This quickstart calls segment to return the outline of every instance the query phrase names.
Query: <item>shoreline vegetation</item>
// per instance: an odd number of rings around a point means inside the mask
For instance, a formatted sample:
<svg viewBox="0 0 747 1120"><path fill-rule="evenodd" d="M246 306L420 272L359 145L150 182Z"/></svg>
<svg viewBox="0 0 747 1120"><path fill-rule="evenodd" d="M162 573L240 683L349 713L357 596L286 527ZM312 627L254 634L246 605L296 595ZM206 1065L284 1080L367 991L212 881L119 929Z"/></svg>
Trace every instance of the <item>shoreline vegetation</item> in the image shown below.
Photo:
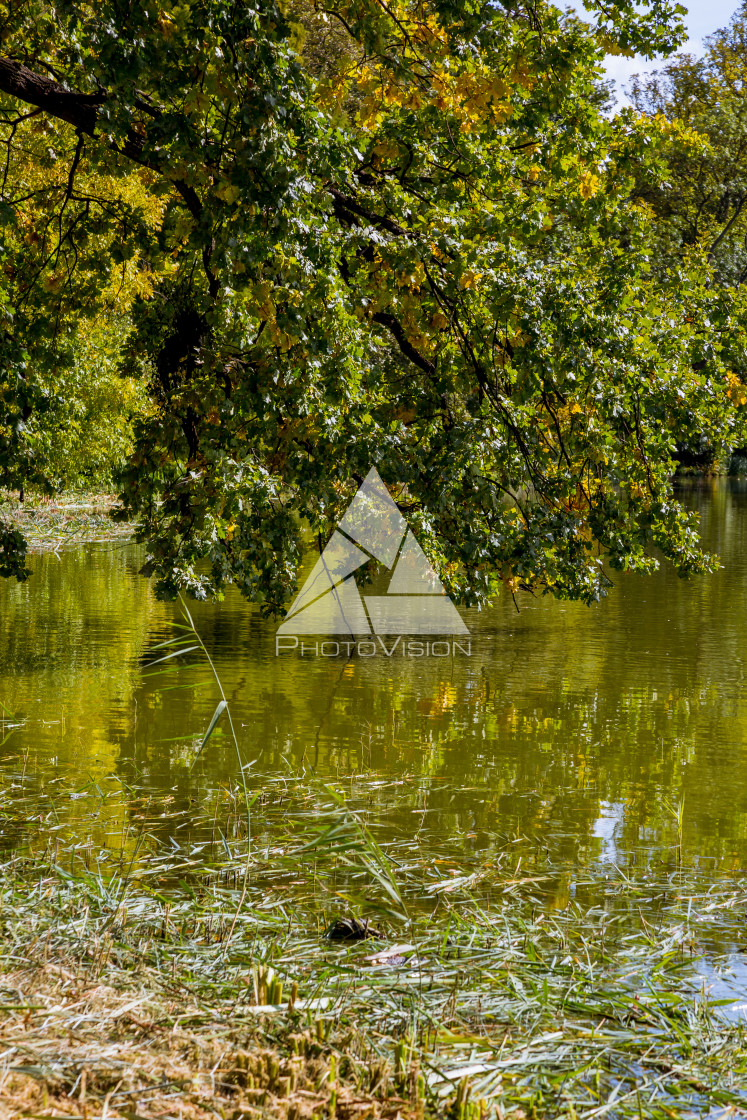
<svg viewBox="0 0 747 1120"><path fill-rule="evenodd" d="M682 869L630 878L620 871L594 880L603 904L552 910L539 894L539 878L496 873L490 897L466 883L437 883L433 866L418 879L406 872L401 897L411 909L409 920L371 919L374 937L335 942L323 933L348 892L330 889L316 905L298 905L261 885L272 872L267 855L252 860L247 891L242 856L208 867L184 852L153 854L137 871L120 856L57 846L37 855L8 856L0 874L0 996L0 1116L204 1120L361 1118L477 1120L484 1117L658 1118L747 1110L747 1023L708 997L708 982L696 963L705 948L712 960L744 944L745 882L707 879ZM281 878L304 868L304 848L269 856ZM319 852L307 879L324 880L324 861ZM428 898L430 914L414 906L417 893Z"/></svg>
<svg viewBox="0 0 747 1120"><path fill-rule="evenodd" d="M106 542L131 539L136 531L130 522L115 522L110 515L118 506L117 494L104 492L67 491L51 497L29 494L20 502L17 492L0 491L0 519L21 531L28 542L28 553L53 550L62 545Z"/></svg>

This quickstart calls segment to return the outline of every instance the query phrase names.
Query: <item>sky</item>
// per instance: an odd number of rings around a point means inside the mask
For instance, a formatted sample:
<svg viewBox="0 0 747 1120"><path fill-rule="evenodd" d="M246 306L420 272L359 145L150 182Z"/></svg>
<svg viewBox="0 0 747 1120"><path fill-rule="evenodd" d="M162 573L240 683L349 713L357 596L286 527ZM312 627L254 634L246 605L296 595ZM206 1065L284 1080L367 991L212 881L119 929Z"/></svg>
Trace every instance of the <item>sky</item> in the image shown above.
<svg viewBox="0 0 747 1120"><path fill-rule="evenodd" d="M689 36L687 43L683 45L682 50L696 55L702 53L704 38L718 29L728 24L732 15L739 5L739 0L694 0L688 5L685 0L678 0L689 10L685 22ZM606 56L607 76L615 81L619 105L629 104L624 92L626 85L633 74L656 70L661 64L662 60L648 60L640 56L630 59L617 56ZM569 6L578 10L581 15L589 15L584 11L583 0L554 0L560 6Z"/></svg>

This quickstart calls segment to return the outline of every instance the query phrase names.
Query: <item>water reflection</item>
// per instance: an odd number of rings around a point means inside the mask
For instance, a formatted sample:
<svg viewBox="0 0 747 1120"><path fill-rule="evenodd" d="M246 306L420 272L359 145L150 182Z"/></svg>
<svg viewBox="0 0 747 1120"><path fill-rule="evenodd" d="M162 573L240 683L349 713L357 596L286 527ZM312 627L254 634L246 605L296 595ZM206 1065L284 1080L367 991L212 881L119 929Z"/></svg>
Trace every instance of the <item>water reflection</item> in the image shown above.
<svg viewBox="0 0 747 1120"><path fill-rule="evenodd" d="M472 655L425 659L386 655L350 660L275 653L274 628L232 593L221 604L196 606L194 617L223 682L252 774L311 772L359 791L385 835L418 837L425 848L449 841L478 857L519 836L568 867L593 862L674 861L678 833L672 810L684 799L683 855L689 862L735 869L747 865L747 713L743 671L747 559L747 488L739 480L706 480L689 484L686 500L700 513L704 537L725 564L716 575L685 583L666 568L652 578L622 577L608 600L592 608L527 597L518 615L509 597L487 612L462 612L472 634ZM10 825L13 804L35 792L54 801L54 812L81 841L119 845L150 812L155 830L167 835L171 826L163 804L188 813L237 780L236 760L226 737L217 734L192 770L196 738L209 721L218 697L203 666L188 667L163 679L143 676L146 651L165 637L176 609L156 602L138 571L138 548L118 544L76 548L35 558L35 574L27 585L0 584L0 701L15 718L0 725L5 843L17 843L18 830ZM175 687L206 681L194 691ZM558 883L558 904L569 887Z"/></svg>

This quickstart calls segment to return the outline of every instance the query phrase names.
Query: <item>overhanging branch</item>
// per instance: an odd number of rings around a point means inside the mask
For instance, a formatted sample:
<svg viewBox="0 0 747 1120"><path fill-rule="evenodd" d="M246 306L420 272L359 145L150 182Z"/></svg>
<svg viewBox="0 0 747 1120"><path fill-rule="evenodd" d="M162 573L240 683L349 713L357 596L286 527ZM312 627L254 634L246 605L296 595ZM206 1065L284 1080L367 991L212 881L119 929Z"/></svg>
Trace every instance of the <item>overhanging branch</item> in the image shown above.
<svg viewBox="0 0 747 1120"><path fill-rule="evenodd" d="M35 72L13 60L0 57L0 91L44 111L51 116L70 124L80 133L95 136L99 109L111 97L106 93L88 95L69 90L57 81ZM122 146L115 146L115 150L134 162L158 172L162 170L153 156L145 156L146 136L145 129L134 122ZM193 217L198 221L202 213L202 205L195 190L185 182L176 180L173 184ZM158 110L147 105L147 114L152 117L160 115Z"/></svg>
<svg viewBox="0 0 747 1120"><path fill-rule="evenodd" d="M106 94L87 95L68 90L58 82L32 71L25 66L12 60L0 57L0 91L43 110L51 115L72 125L80 132L93 135L96 127L99 107L107 100Z"/></svg>
<svg viewBox="0 0 747 1120"><path fill-rule="evenodd" d="M394 338L402 354L406 357L415 365L431 376L436 373L436 365L419 352L408 339L401 323L393 314L382 312L377 312L371 316L372 321L386 328Z"/></svg>

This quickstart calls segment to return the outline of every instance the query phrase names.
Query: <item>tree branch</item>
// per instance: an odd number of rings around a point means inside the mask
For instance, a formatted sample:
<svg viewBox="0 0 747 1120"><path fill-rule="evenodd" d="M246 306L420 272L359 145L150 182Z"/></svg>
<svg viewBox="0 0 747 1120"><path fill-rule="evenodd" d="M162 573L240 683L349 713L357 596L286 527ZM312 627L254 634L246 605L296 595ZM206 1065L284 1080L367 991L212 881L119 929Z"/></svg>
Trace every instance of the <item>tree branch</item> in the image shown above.
<svg viewBox="0 0 747 1120"><path fill-rule="evenodd" d="M71 124L80 132L91 135L95 132L99 106L107 99L105 94L86 95L70 91L56 81L36 73L21 64L0 56L0 91L43 110L51 115Z"/></svg>
<svg viewBox="0 0 747 1120"><path fill-rule="evenodd" d="M371 316L372 321L386 328L395 339L400 350L411 362L430 375L434 375L436 371L436 365L425 357L410 343L400 322L394 315L383 312L379 312Z"/></svg>
<svg viewBox="0 0 747 1120"><path fill-rule="evenodd" d="M99 109L110 97L105 93L88 95L69 90L58 82L37 73L10 59L0 57L0 91L44 111L49 115L73 125L79 134L95 135ZM144 156L147 137L144 129L133 124L123 144L115 150L134 162L158 172L162 170L155 159ZM193 217L199 221L203 208L197 193L185 182L180 180L173 183ZM161 116L158 109L145 103L141 98L137 105L151 117Z"/></svg>
<svg viewBox="0 0 747 1120"><path fill-rule="evenodd" d="M409 236L408 231L388 217L376 214L363 206L356 200L347 196L337 188L330 185L327 189L334 201L334 206L338 217L348 217L355 215L364 218L369 224L380 227L398 236Z"/></svg>

